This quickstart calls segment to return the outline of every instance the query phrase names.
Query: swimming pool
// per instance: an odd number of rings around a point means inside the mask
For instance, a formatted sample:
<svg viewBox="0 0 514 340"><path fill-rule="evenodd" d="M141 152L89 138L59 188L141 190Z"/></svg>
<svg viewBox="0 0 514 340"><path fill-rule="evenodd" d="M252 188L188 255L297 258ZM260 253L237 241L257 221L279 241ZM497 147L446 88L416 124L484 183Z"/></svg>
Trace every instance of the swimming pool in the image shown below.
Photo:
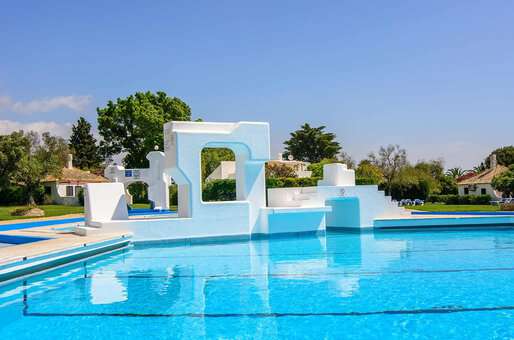
<svg viewBox="0 0 514 340"><path fill-rule="evenodd" d="M136 246L74 264L0 287L0 337L4 339L55 339L66 338L111 339L126 337L131 339L148 338L244 338L261 339L294 338L434 339L481 339L514 337L514 229L504 230L387 232L359 234L333 232L321 237L306 236L233 243L186 246Z"/></svg>
<svg viewBox="0 0 514 340"><path fill-rule="evenodd" d="M45 240L49 239L48 238L40 237L24 236L12 235L8 235L0 234L0 248L16 245L30 243Z"/></svg>

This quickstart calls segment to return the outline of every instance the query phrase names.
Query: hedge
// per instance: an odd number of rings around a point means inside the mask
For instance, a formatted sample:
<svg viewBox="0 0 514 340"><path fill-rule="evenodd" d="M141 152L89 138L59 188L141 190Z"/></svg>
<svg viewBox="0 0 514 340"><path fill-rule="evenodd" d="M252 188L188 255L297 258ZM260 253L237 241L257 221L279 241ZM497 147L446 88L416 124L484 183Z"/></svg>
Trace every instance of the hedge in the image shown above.
<svg viewBox="0 0 514 340"><path fill-rule="evenodd" d="M467 195L463 196L455 195L430 195L427 200L427 202L436 203L441 203L453 205L479 205L490 204L491 199L492 199L490 195Z"/></svg>
<svg viewBox="0 0 514 340"><path fill-rule="evenodd" d="M266 178L266 188L276 188L297 187L303 187L316 186L318 181L322 178L316 177L310 177L306 178Z"/></svg>
<svg viewBox="0 0 514 340"><path fill-rule="evenodd" d="M28 201L28 196L27 192L25 188L20 186L13 186L15 185L6 187L0 189L0 205L25 205ZM45 191L43 186L40 186L34 194L34 199L37 204L41 204L45 202Z"/></svg>
<svg viewBox="0 0 514 340"><path fill-rule="evenodd" d="M377 185L375 179L366 177L356 177L356 185Z"/></svg>
<svg viewBox="0 0 514 340"><path fill-rule="evenodd" d="M203 189L202 196L203 201L232 201L236 200L236 183L235 179L223 179L217 180L207 181L204 185Z"/></svg>

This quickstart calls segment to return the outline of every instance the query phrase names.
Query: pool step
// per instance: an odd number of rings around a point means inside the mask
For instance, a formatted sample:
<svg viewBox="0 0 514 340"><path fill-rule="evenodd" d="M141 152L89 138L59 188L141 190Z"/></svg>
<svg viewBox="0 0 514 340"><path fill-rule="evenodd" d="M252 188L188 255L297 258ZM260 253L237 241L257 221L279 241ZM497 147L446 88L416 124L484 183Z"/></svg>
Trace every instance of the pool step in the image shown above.
<svg viewBox="0 0 514 340"><path fill-rule="evenodd" d="M76 226L73 230L73 233L80 236L88 236L98 234L102 232L103 231L99 228L93 227L80 226Z"/></svg>

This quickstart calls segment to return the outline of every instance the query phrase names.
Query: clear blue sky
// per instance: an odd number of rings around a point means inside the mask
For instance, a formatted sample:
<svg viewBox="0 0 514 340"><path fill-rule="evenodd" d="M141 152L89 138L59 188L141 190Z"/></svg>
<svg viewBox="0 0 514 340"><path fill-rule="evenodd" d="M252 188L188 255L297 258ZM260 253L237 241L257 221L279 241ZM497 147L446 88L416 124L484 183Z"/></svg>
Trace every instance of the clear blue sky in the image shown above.
<svg viewBox="0 0 514 340"><path fill-rule="evenodd" d="M104 105L107 100L144 90L163 90L186 101L192 108L194 116L209 121L259 120L271 122L273 153L280 151L288 133L306 122L325 125L336 134L347 152L359 160L383 144L396 143L407 149L411 161L444 157L447 167L461 165L467 169L481 161L491 149L514 142L514 2L510 1L296 1L13 1L3 4L0 14L0 132L21 127L40 129L50 128L56 133L65 133L67 126L82 115L96 124L96 107Z"/></svg>

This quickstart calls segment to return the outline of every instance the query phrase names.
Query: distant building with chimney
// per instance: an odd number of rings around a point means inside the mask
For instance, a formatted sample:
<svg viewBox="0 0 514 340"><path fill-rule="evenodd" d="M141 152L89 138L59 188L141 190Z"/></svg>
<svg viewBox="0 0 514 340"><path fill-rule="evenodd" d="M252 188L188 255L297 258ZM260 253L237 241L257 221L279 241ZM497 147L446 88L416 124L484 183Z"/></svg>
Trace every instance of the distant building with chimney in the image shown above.
<svg viewBox="0 0 514 340"><path fill-rule="evenodd" d="M73 167L73 156L69 153L66 167L62 169L61 177L57 178L53 176L48 176L42 181L45 191L45 196L49 197L53 204L70 205L79 205L79 194L82 190L83 186L88 183L96 183L109 182L106 178L93 174L90 172Z"/></svg>
<svg viewBox="0 0 514 340"><path fill-rule="evenodd" d="M502 193L494 190L491 183L494 177L508 170L507 166L499 165L497 162L496 154L492 154L490 158L490 164L489 168L480 173L470 177L465 178L457 182L458 188L458 193L460 196L469 195L490 195L494 199L502 197Z"/></svg>

